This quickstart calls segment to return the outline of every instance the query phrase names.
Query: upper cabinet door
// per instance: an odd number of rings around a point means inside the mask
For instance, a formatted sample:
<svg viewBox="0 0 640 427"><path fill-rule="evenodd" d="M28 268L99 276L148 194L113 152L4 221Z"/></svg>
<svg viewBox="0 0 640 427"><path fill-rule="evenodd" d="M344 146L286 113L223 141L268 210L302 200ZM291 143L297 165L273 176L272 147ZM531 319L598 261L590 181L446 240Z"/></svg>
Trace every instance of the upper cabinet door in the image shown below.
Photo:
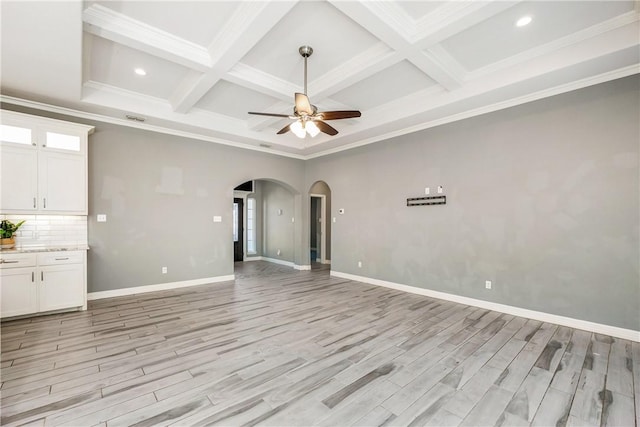
<svg viewBox="0 0 640 427"><path fill-rule="evenodd" d="M38 182L37 159L37 151L28 146L24 147L6 145L2 144L0 147L0 163L1 167L0 180L0 212L25 211L35 211L38 207Z"/></svg>
<svg viewBox="0 0 640 427"><path fill-rule="evenodd" d="M39 152L39 175L40 207L41 211L83 214L87 214L87 194L86 159L82 156L71 155L55 152Z"/></svg>

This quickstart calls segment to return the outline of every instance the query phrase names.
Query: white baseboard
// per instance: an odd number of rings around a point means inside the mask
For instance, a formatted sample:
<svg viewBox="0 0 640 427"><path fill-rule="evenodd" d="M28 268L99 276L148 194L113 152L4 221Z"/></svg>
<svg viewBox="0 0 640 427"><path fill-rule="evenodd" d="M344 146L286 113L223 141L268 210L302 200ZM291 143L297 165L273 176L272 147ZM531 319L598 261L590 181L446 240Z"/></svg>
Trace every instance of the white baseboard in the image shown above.
<svg viewBox="0 0 640 427"><path fill-rule="evenodd" d="M293 262L277 259L266 257L261 257L261 260L281 265L288 266L294 268L295 264Z"/></svg>
<svg viewBox="0 0 640 427"><path fill-rule="evenodd" d="M286 266L291 267L297 270L311 270L311 266L309 265L298 265L292 262L283 260L266 257L260 257L260 260L277 264Z"/></svg>
<svg viewBox="0 0 640 427"><path fill-rule="evenodd" d="M361 282L425 296L454 302L500 312L512 315L555 324L602 334L633 341L640 342L640 331L612 326L568 317L511 306L442 292L371 278L344 273L331 270L330 275L332 276Z"/></svg>
<svg viewBox="0 0 640 427"><path fill-rule="evenodd" d="M225 276L221 276L189 280L185 281L173 282L151 285L141 286L104 291L94 292L87 293L87 300L95 300L107 298L137 294L158 291L175 289L192 286L231 281L235 280L235 275L227 275Z"/></svg>

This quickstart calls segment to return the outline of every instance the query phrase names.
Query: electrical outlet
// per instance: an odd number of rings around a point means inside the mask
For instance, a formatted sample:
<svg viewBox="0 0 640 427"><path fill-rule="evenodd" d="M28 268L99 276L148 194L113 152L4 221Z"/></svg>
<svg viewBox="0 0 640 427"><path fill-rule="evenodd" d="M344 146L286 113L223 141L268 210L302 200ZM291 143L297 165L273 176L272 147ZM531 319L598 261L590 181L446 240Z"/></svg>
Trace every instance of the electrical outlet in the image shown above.
<svg viewBox="0 0 640 427"><path fill-rule="evenodd" d="M485 282L485 288L488 289L492 289L492 282L488 280L486 281Z"/></svg>
<svg viewBox="0 0 640 427"><path fill-rule="evenodd" d="M107 217L106 214L98 214L97 217L97 222L105 222L107 221Z"/></svg>
<svg viewBox="0 0 640 427"><path fill-rule="evenodd" d="M362 262L360 261L358 261L358 267L361 268L362 268Z"/></svg>
<svg viewBox="0 0 640 427"><path fill-rule="evenodd" d="M425 187L425 195L429 195L430 193L430 189L429 187Z"/></svg>
<svg viewBox="0 0 640 427"><path fill-rule="evenodd" d="M167 274L168 269L167 268L165 265L163 268L162 266L162 274Z"/></svg>
<svg viewBox="0 0 640 427"><path fill-rule="evenodd" d="M438 194L442 194L443 192L443 188L442 186L438 186L437 191Z"/></svg>

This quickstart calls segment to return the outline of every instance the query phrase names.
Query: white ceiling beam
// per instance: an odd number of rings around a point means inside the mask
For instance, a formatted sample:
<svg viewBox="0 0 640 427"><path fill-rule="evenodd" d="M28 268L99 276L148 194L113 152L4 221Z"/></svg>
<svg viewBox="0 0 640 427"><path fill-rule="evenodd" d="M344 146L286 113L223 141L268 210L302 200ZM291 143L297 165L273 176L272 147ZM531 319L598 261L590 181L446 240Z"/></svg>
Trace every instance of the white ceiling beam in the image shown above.
<svg viewBox="0 0 640 427"><path fill-rule="evenodd" d="M377 73L405 59L383 43L377 43L367 49L309 83L309 92L314 99L319 100L329 97L340 91Z"/></svg>
<svg viewBox="0 0 640 427"><path fill-rule="evenodd" d="M277 77L273 75L239 62L230 70L225 74L224 79L230 82L247 88L285 101L291 101L295 92L300 90L299 87L286 80Z"/></svg>
<svg viewBox="0 0 640 427"><path fill-rule="evenodd" d="M234 14L220 31L215 39L208 48L213 66L201 75L190 74L179 86L169 99L175 111L182 113L186 113L238 62L252 49L255 44L267 34L290 10L296 3L292 1L279 1L275 2L241 2Z"/></svg>
<svg viewBox="0 0 640 427"><path fill-rule="evenodd" d="M199 71L205 71L211 67L212 61L209 53L206 48L134 19L99 4L93 3L83 11L84 31L89 33L141 51Z"/></svg>
<svg viewBox="0 0 640 427"><path fill-rule="evenodd" d="M449 90L455 89L461 86L462 82L458 77L448 70L431 56L425 53L411 41L414 24L412 20L407 20L406 14L400 10L400 6L390 2L345 2L337 0L332 0L332 4L342 12L393 49L405 59L412 63L419 69L442 86Z"/></svg>
<svg viewBox="0 0 640 427"><path fill-rule="evenodd" d="M447 2L413 23L413 27L408 39L419 48L425 49L437 44L450 37L508 9L523 1L519 0L504 1L500 0L490 0L486 1L459 1Z"/></svg>

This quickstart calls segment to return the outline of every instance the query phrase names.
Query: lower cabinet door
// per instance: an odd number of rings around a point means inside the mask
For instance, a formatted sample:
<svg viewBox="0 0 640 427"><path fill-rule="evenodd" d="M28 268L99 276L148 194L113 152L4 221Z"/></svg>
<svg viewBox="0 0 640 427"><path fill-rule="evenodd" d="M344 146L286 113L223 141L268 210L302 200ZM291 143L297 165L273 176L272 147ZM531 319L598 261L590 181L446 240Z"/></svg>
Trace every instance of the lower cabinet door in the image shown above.
<svg viewBox="0 0 640 427"><path fill-rule="evenodd" d="M34 313L38 311L38 302L37 281L35 268L8 268L0 271L0 317L7 317Z"/></svg>
<svg viewBox="0 0 640 427"><path fill-rule="evenodd" d="M84 273L82 264L69 264L44 267L40 267L39 276L39 311L46 311L83 306L84 303L83 280Z"/></svg>

